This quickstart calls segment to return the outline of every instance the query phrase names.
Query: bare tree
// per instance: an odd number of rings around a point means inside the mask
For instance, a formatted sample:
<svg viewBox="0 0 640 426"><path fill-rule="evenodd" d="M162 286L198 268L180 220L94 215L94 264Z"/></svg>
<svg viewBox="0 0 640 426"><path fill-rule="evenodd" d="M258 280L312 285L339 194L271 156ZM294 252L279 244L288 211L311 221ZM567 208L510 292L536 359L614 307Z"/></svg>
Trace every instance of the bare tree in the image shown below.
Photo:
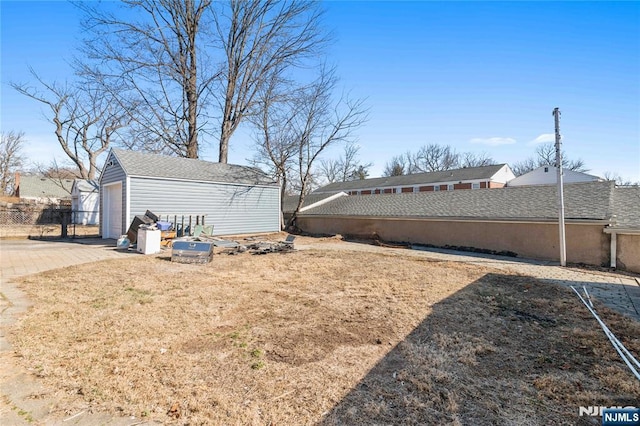
<svg viewBox="0 0 640 426"><path fill-rule="evenodd" d="M85 27L92 38L87 39L84 51L85 56L94 61L92 65L80 64L84 72L103 84L103 89L113 95L123 109L129 112L136 131L135 147L153 151L168 151L181 157L198 158L200 145L198 137L203 128L199 120L207 103L207 96L210 84L217 75L215 68L204 55L205 41L202 29L207 11L211 11L212 0L123 0L123 4L134 12L125 16L137 16L136 20L129 21L90 2L79 2L80 6L86 13Z"/></svg>
<svg viewBox="0 0 640 426"><path fill-rule="evenodd" d="M344 151L338 159L320 160L318 178L324 180L329 183L338 182L342 182L365 179L368 175L368 170L372 165L371 163L361 164L358 159L358 155L360 147L356 144L352 142L348 142L344 147Z"/></svg>
<svg viewBox="0 0 640 426"><path fill-rule="evenodd" d="M490 157L487 153L483 152L483 153L464 152L460 154L458 167L466 168L471 167L479 167L492 165L496 163L494 159Z"/></svg>
<svg viewBox="0 0 640 426"><path fill-rule="evenodd" d="M341 169L340 159L321 159L318 168L318 174L322 180L328 183L343 182L340 178L340 167Z"/></svg>
<svg viewBox="0 0 640 426"><path fill-rule="evenodd" d="M510 166L515 176L520 176L529 172L539 167L536 161L532 156L528 158L517 162Z"/></svg>
<svg viewBox="0 0 640 426"><path fill-rule="evenodd" d="M0 148L0 194L10 194L14 192L14 178L15 174L23 166L24 160L22 149L26 142L24 138L24 132L18 132L12 131L1 133Z"/></svg>
<svg viewBox="0 0 640 426"><path fill-rule="evenodd" d="M386 176L397 176L405 174L410 174L449 170L458 168L475 167L481 167L495 164L495 160L486 153L465 152L459 153L452 147L448 145L432 144L421 146L418 151L414 153L410 152L394 157L387 163L383 175Z"/></svg>
<svg viewBox="0 0 640 426"><path fill-rule="evenodd" d="M295 107L296 117L294 121L298 152L297 161L297 175L300 195L299 200L290 220L289 225L294 222L312 182L313 170L314 163L318 158L329 146L342 142L348 142L352 140L354 130L361 126L367 120L367 113L362 100L351 100L343 95L335 104L332 97L337 84L334 70L328 70L323 68L319 77L313 84L301 91Z"/></svg>
<svg viewBox="0 0 640 426"><path fill-rule="evenodd" d="M383 172L383 176L400 176L408 173L409 171L408 159L407 156L403 154L404 155L395 156L388 162L386 163L385 168Z"/></svg>
<svg viewBox="0 0 640 426"><path fill-rule="evenodd" d="M319 76L312 84L294 89L288 88L284 90L272 82L270 86L274 89L269 96L264 96L267 91L262 92L260 107L262 120L252 120L260 131L258 161L272 164L271 170L276 172L282 182L286 182L287 186L299 194L299 200L289 224L293 223L304 201L305 196L311 189L315 181L314 166L323 152L329 147L342 142L347 143L353 141L353 132L367 120L367 113L361 100L352 100L344 95L335 102L332 96L337 84L334 70L322 68Z"/></svg>
<svg viewBox="0 0 640 426"><path fill-rule="evenodd" d="M40 168L40 166L38 169L41 175L48 178L61 180L81 178L78 173L76 169L69 167L65 167L58 164L56 160L53 160L49 166Z"/></svg>
<svg viewBox="0 0 640 426"><path fill-rule="evenodd" d="M257 149L251 162L255 165L265 169L274 177L281 187L281 204L284 200L284 196L290 191L290 177L293 166L292 161L297 151L297 144L293 127L293 116L291 112L294 97L290 91L290 82L280 79L278 73L274 73L270 77L267 84L262 87L258 95L256 105L260 113L249 117L257 131L254 137Z"/></svg>
<svg viewBox="0 0 640 426"><path fill-rule="evenodd" d="M616 185L621 186L623 186L640 185L638 181L634 182L621 176L620 174L616 172L606 171L603 176L605 180L610 181L615 181Z"/></svg>
<svg viewBox="0 0 640 426"><path fill-rule="evenodd" d="M555 165L556 152L554 143L546 143L538 146L535 151L536 157L531 157L522 161L516 162L512 167L513 172L517 176L527 173L539 167L549 165ZM562 164L563 168L579 172L585 172L589 171L582 159L570 160L567 157L566 153L562 150Z"/></svg>
<svg viewBox="0 0 640 426"><path fill-rule="evenodd" d="M438 144L430 144L421 147L417 152L409 157L409 173L418 173L449 170L457 168L459 163L459 155L452 147Z"/></svg>
<svg viewBox="0 0 640 426"><path fill-rule="evenodd" d="M542 165L551 165L555 164L556 153L555 146L550 143L546 143L537 146L535 150L536 157L537 161L537 164ZM565 157L563 154L563 158Z"/></svg>
<svg viewBox="0 0 640 426"><path fill-rule="evenodd" d="M117 135L118 130L127 125L127 112L121 110L112 99L88 81L80 81L74 85L59 85L55 83L47 83L37 75L32 68L31 73L39 84L39 88L23 84L11 83L12 87L20 93L33 99L47 106L49 110L47 117L54 127L54 133L59 144L67 156L77 168L80 176L84 179L95 179L99 171L98 162L98 157L108 149L113 140Z"/></svg>
<svg viewBox="0 0 640 426"><path fill-rule="evenodd" d="M225 62L220 76L217 96L222 108L219 154L219 161L226 164L228 157L229 141L232 135L244 118L255 112L258 93L274 73L284 73L288 69L298 65L305 59L319 54L326 41L322 36L319 28L320 12L317 3L294 0L277 1L273 0L230 0L228 10L218 10L215 16L215 28L225 54Z"/></svg>

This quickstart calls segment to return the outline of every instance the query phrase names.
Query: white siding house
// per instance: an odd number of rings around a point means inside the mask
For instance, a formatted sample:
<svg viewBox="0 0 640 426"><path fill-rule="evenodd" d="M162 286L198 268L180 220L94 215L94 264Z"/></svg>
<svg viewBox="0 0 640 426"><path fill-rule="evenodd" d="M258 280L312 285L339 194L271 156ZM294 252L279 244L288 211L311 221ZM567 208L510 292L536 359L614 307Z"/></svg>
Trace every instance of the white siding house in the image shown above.
<svg viewBox="0 0 640 426"><path fill-rule="evenodd" d="M512 187L517 186L540 185L557 184L557 171L555 167L551 165L546 166L542 166L527 173L508 181L506 185ZM604 180L598 176L590 175L585 173L573 171L568 169L563 169L563 183L596 182L601 182Z"/></svg>
<svg viewBox="0 0 640 426"><path fill-rule="evenodd" d="M280 231L280 187L269 176L255 168L183 158L171 157L116 149L112 149L107 157L100 181L101 234L103 238L116 238L125 233L136 215L143 215L148 210L158 215L205 216L205 224L214 226L214 235L226 235Z"/></svg>
<svg viewBox="0 0 640 426"><path fill-rule="evenodd" d="M99 185L97 181L89 180L76 179L73 184L71 191L72 206L73 214L73 223L87 225L95 225L99 223Z"/></svg>

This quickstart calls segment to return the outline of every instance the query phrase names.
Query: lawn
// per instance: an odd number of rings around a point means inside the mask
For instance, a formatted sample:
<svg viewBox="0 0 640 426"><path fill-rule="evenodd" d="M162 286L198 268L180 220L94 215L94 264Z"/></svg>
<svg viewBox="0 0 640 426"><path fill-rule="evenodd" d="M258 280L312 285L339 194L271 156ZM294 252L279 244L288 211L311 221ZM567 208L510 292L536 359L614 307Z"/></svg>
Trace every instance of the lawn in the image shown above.
<svg viewBox="0 0 640 426"><path fill-rule="evenodd" d="M314 249L257 256L246 253L235 255L217 254L209 265L189 265L170 262L168 253L71 267L25 278L21 285L34 305L11 333L11 340L23 363L63 397L55 408L62 418L82 410L105 411L170 424L500 424L598 424L591 418L578 416L578 407L596 405L636 405L640 399L640 383L630 374L594 320L574 294L565 289L493 269L394 253L387 254ZM632 353L640 354L640 324L597 305L606 322Z"/></svg>

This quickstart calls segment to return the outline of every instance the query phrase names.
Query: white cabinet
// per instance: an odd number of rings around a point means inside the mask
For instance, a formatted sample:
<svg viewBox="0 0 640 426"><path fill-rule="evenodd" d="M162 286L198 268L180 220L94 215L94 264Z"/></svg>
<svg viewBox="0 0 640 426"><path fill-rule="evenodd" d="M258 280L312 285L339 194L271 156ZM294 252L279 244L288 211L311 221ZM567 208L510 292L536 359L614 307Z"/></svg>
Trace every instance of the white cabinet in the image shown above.
<svg viewBox="0 0 640 426"><path fill-rule="evenodd" d="M137 235L137 239L136 248L137 252L144 254L152 254L160 252L161 230L156 230L138 229Z"/></svg>

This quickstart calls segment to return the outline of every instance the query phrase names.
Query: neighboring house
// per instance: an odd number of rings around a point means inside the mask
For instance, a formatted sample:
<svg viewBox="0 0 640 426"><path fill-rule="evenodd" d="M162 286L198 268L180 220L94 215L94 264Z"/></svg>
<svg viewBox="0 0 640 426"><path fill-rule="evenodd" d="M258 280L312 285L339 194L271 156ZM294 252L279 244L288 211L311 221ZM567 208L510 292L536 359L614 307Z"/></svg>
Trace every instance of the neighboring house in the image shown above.
<svg viewBox="0 0 640 426"><path fill-rule="evenodd" d="M507 186L513 187L515 186L538 185L548 185L557 183L557 170L554 166L548 165L546 166L542 166L527 173L517 177L507 182ZM600 182L604 180L600 177L567 169L563 169L563 178L562 180L564 184L582 182Z"/></svg>
<svg viewBox="0 0 640 426"><path fill-rule="evenodd" d="M443 171L396 176L384 177L333 183L318 189L312 193L334 193L342 191L352 195L361 195L445 191L464 189L500 188L515 177L508 164L499 164L490 166L472 167Z"/></svg>
<svg viewBox="0 0 640 426"><path fill-rule="evenodd" d="M25 175L23 176L16 174L16 196L24 200L29 200L41 203L59 204L63 200L71 200L71 191L74 179L49 178L38 176Z"/></svg>
<svg viewBox="0 0 640 426"><path fill-rule="evenodd" d="M88 180L76 179L73 183L71 194L73 217L72 219L73 223L87 225L95 225L99 223L99 183L94 180Z"/></svg>
<svg viewBox="0 0 640 426"><path fill-rule="evenodd" d="M513 253L523 257L555 260L559 259L557 189L552 185L509 187L487 191L420 192L399 194L343 197L307 210L298 215L296 226L309 233L366 236L376 235L384 240L437 246L463 247ZM564 188L567 258L569 262L597 265L611 265L640 273L640 189L636 187L616 187L613 181L566 184Z"/></svg>
<svg viewBox="0 0 640 426"><path fill-rule="evenodd" d="M124 150L112 149L106 159L100 179L100 206L101 232L103 238L117 238L124 234L136 215L144 215L147 210L157 215L205 216L206 225L213 225L215 235L224 235L280 231L280 186L259 169L243 166L150 154Z"/></svg>

